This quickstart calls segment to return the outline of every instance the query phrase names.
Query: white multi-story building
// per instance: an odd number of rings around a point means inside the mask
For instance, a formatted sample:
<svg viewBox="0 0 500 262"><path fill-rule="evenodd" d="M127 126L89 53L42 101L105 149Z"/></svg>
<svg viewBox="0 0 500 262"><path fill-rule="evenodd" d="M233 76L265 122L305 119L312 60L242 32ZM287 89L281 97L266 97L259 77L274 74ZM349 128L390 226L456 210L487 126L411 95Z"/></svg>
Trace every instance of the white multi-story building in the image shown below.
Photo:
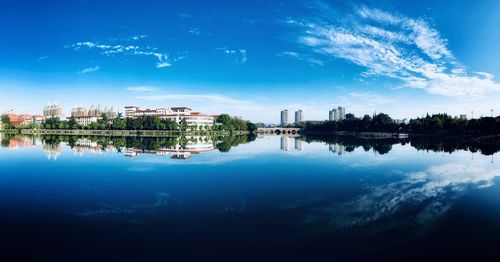
<svg viewBox="0 0 500 262"><path fill-rule="evenodd" d="M303 112L302 110L299 110L295 112L295 124L299 124L303 122L304 121Z"/></svg>
<svg viewBox="0 0 500 262"><path fill-rule="evenodd" d="M214 123L216 116L203 114L199 112L193 112L191 108L187 107L175 107L167 108L147 109L143 110L137 106L125 106L125 117L129 118L133 118L145 116L157 116L161 119L166 119L174 121L179 124L184 120L189 127L198 126L211 127Z"/></svg>
<svg viewBox="0 0 500 262"><path fill-rule="evenodd" d="M286 109L282 111L281 112L281 126L287 126L289 123L289 113L287 109Z"/></svg>
<svg viewBox="0 0 500 262"><path fill-rule="evenodd" d="M74 117L83 117L90 116L101 117L104 115L109 119L113 119L117 117L117 113L115 112L113 107L109 108L108 107L102 108L99 104L96 108L93 104L89 110L82 106L75 108L72 109L71 116Z"/></svg>
<svg viewBox="0 0 500 262"><path fill-rule="evenodd" d="M64 118L64 116L63 111L61 106L56 103L58 102L53 102L55 103L50 103L45 106L43 112L44 117L49 118L53 118L51 117L58 118Z"/></svg>
<svg viewBox="0 0 500 262"><path fill-rule="evenodd" d="M329 121L339 121L344 120L346 115L345 111L345 107L340 107L340 105L337 109L333 109L329 111Z"/></svg>
<svg viewBox="0 0 500 262"><path fill-rule="evenodd" d="M74 117L75 121L80 125L82 126L86 126L92 123L97 123L100 118L96 116L82 116L78 117Z"/></svg>
<svg viewBox="0 0 500 262"><path fill-rule="evenodd" d="M329 111L329 121L335 121L335 117L337 113L336 112L337 110L335 109L333 109Z"/></svg>
<svg viewBox="0 0 500 262"><path fill-rule="evenodd" d="M35 124L42 124L45 119L45 117L41 115L33 115L32 118L32 123Z"/></svg>

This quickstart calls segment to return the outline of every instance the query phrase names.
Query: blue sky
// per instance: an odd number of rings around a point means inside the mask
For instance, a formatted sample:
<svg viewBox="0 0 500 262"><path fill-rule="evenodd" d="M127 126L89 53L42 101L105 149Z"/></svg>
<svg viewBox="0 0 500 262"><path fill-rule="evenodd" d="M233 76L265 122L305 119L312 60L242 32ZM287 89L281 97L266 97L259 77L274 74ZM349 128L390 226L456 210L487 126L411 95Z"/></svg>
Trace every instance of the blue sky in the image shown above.
<svg viewBox="0 0 500 262"><path fill-rule="evenodd" d="M397 118L421 116L426 113L448 112L455 115L474 111L475 116L491 114L490 109L500 112L500 83L495 77L500 75L500 52L496 49L500 39L500 2L494 0L474 1L367 1L196 1L192 0L161 3L157 1L2 1L0 13L0 111L15 110L20 113L39 113L49 101L58 101L67 113L74 106L100 104L120 108L132 104L147 107L190 106L197 110L209 113L229 113L255 121L278 122L280 109L303 109L306 119L327 119L329 109L340 105L357 115L385 112Z"/></svg>

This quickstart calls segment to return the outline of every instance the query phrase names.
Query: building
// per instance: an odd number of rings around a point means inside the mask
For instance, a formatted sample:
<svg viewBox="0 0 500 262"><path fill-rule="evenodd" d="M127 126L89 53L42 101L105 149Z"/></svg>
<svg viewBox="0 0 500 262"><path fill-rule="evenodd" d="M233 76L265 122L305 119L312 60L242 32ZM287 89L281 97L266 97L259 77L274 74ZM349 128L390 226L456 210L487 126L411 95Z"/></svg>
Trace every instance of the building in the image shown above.
<svg viewBox="0 0 500 262"><path fill-rule="evenodd" d="M337 109L338 119L338 121L345 120L346 115L345 108L346 107L340 107L340 105Z"/></svg>
<svg viewBox="0 0 500 262"><path fill-rule="evenodd" d="M331 144L329 144L329 151L333 153L338 153L336 154L341 155L345 153L345 146L341 144L335 143Z"/></svg>
<svg viewBox="0 0 500 262"><path fill-rule="evenodd" d="M45 118L43 115L33 115L32 118L32 123L35 124L42 124Z"/></svg>
<svg viewBox="0 0 500 262"><path fill-rule="evenodd" d="M304 121L303 112L302 110L299 110L295 112L295 124L299 124L303 122Z"/></svg>
<svg viewBox="0 0 500 262"><path fill-rule="evenodd" d="M102 108L99 104L96 108L93 104L89 110L82 106L75 108L73 108L71 112L71 116L76 118L81 117L97 117L101 118L104 114L105 115L107 119L113 119L117 117L117 113L115 112L113 107L107 108L109 107Z"/></svg>
<svg viewBox="0 0 500 262"><path fill-rule="evenodd" d="M77 117L73 117L78 124L82 126L86 126L92 123L97 123L100 118L101 120L101 117L95 116L79 116Z"/></svg>
<svg viewBox="0 0 500 262"><path fill-rule="evenodd" d="M345 107L340 107L340 105L337 109L333 109L329 111L329 121L340 121L345 120L346 113L345 112Z"/></svg>
<svg viewBox="0 0 500 262"><path fill-rule="evenodd" d="M45 118L64 118L62 107L56 103L50 103L46 106L44 107L43 114Z"/></svg>
<svg viewBox="0 0 500 262"><path fill-rule="evenodd" d="M281 150L285 151L289 151L289 137L283 136L281 138Z"/></svg>
<svg viewBox="0 0 500 262"><path fill-rule="evenodd" d="M32 115L24 114L19 115L17 114L12 110L9 111L1 115L4 116L8 116L10 121L10 124L14 126L24 125L31 124L32 122Z"/></svg>
<svg viewBox="0 0 500 262"><path fill-rule="evenodd" d="M407 123L407 119L405 118L403 119L395 119L392 121L396 124L405 124Z"/></svg>
<svg viewBox="0 0 500 262"><path fill-rule="evenodd" d="M282 111L281 112L281 126L285 126L289 125L289 113L287 109L286 109Z"/></svg>
<svg viewBox="0 0 500 262"><path fill-rule="evenodd" d="M217 116L212 115L208 115L198 112L193 112L191 108L187 107L174 107L168 108L146 109L142 110L139 106L125 106L125 117L130 118L134 118L146 116L157 116L161 119L171 120L179 124L184 120L189 127L198 126L211 127L214 123Z"/></svg>
<svg viewBox="0 0 500 262"><path fill-rule="evenodd" d="M337 116L337 110L335 109L333 109L329 111L329 121L336 121L335 118L336 114Z"/></svg>
<svg viewBox="0 0 500 262"><path fill-rule="evenodd" d="M465 114L460 114L460 117L458 117L462 120L467 120L467 115Z"/></svg>
<svg viewBox="0 0 500 262"><path fill-rule="evenodd" d="M301 139L295 138L295 150L300 151L304 150L303 149L303 140Z"/></svg>

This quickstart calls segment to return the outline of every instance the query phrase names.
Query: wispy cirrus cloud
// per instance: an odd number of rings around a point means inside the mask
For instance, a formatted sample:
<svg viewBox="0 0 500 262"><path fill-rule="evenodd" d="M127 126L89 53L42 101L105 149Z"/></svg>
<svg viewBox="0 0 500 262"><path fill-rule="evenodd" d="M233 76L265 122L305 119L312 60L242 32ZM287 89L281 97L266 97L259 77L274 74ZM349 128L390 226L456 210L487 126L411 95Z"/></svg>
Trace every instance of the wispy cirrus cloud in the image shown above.
<svg viewBox="0 0 500 262"><path fill-rule="evenodd" d="M313 66L323 66L324 64L324 62L322 60L312 57L308 55L292 51L285 51L280 53L279 53L276 55L283 57L288 57L293 58L300 61L304 61L308 63Z"/></svg>
<svg viewBox="0 0 500 262"><path fill-rule="evenodd" d="M412 18L404 15L366 6L357 7L349 13L332 12L330 8L324 8L325 4L321 2L316 2L320 4L308 6L318 15L302 19L288 19L286 23L300 29L300 33L296 40L301 46L310 48L316 53L327 57L340 58L368 69L362 76L380 76L400 80L407 87L423 89L430 93L448 96L480 96L486 93L500 91L500 84L494 81L494 76L490 74L468 72L466 68L457 62L452 52L447 46L447 40L427 21L421 18Z"/></svg>
<svg viewBox="0 0 500 262"><path fill-rule="evenodd" d="M86 68L78 72L80 74L85 74L99 71L100 67L101 66L94 66L96 67L92 67Z"/></svg>
<svg viewBox="0 0 500 262"><path fill-rule="evenodd" d="M230 49L226 47L220 47L215 49L217 50L215 51L219 51L227 55L228 56L235 57L236 61L236 63L240 63L243 64L247 62L247 50L245 49Z"/></svg>
<svg viewBox="0 0 500 262"><path fill-rule="evenodd" d="M124 88L128 91L139 93L147 93L154 92L160 90L156 87L152 86L132 86L134 87L130 87Z"/></svg>
<svg viewBox="0 0 500 262"><path fill-rule="evenodd" d="M88 41L81 41L65 47L68 48L72 48L76 51L85 50L93 50L98 51L99 54L110 57L115 56L123 55L134 56L144 56L151 57L155 58L156 62L156 68L161 68L168 67L172 65L168 54L164 52L160 52L157 48L128 43L126 44L108 43ZM148 37L144 35L136 35L129 38L127 42L140 40Z"/></svg>
<svg viewBox="0 0 500 262"><path fill-rule="evenodd" d="M139 96L136 98L140 99L154 101L166 101L171 100L169 101L176 100L181 101L202 102L214 104L219 105L229 106L233 106L239 108L254 108L254 104L253 102L236 99L231 97L218 94L159 94L157 95L153 95Z"/></svg>

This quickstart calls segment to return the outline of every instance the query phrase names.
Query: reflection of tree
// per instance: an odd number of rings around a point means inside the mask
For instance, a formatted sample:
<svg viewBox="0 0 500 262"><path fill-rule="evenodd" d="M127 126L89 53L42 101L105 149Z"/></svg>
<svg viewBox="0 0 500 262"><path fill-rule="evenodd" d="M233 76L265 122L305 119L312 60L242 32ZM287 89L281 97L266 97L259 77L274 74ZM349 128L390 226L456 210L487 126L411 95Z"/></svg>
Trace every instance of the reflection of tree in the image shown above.
<svg viewBox="0 0 500 262"><path fill-rule="evenodd" d="M251 134L247 135L243 135L227 136L220 136L216 138L217 144L216 142L216 147L218 148L220 152L229 152L230 150L233 146L237 146L240 144L248 143L255 140L255 135Z"/></svg>
<svg viewBox="0 0 500 262"><path fill-rule="evenodd" d="M500 136L476 137L459 137L425 136L420 137L412 137L410 141L411 145L415 148L419 150L429 150L435 152L442 152L451 153L460 150L468 151L472 152L476 152L480 151L483 155L491 155L499 151L500 151Z"/></svg>
<svg viewBox="0 0 500 262"><path fill-rule="evenodd" d="M391 138L381 139L366 139L355 136L319 136L315 135L313 136L309 135L305 137L307 143L318 141L325 142L330 145L334 144L338 144L344 146L346 152L352 152L358 147L362 147L364 151L368 151L373 150L381 154L386 154L392 149L392 145L399 143L404 142L404 140Z"/></svg>
<svg viewBox="0 0 500 262"><path fill-rule="evenodd" d="M400 143L403 145L410 141L411 146L419 150L429 150L435 152L444 152L451 153L460 150L470 151L474 153L479 151L485 155L491 155L499 151L500 151L500 136L478 137L462 137L426 136L414 136L409 139L397 139L393 138L377 139L368 139L355 136L334 136L308 135L304 138L308 143L316 141L325 142L328 144L338 144L344 146L346 152L352 152L358 147L362 147L364 151L374 150L380 154L386 154L392 149L392 145Z"/></svg>
<svg viewBox="0 0 500 262"><path fill-rule="evenodd" d="M7 147L9 146L11 137L14 137L11 135L4 135L1 140L1 146L3 147Z"/></svg>
<svg viewBox="0 0 500 262"><path fill-rule="evenodd" d="M198 137L194 136L190 137L183 136L171 137L116 137L94 136L74 136L46 135L41 137L43 142L48 145L58 146L61 142L65 142L73 149L77 144L78 140L85 139L96 143L99 147L100 151L105 151L109 148L114 148L119 151L122 148L131 148L143 151L155 151L166 148L174 148L178 146L181 149L186 149L190 144L205 143L209 143L216 140L215 145L221 152L228 152L232 147L255 140L255 135L252 134L248 135L221 136L213 137L208 136L204 137ZM8 146L10 137L4 137L2 140L2 145Z"/></svg>

